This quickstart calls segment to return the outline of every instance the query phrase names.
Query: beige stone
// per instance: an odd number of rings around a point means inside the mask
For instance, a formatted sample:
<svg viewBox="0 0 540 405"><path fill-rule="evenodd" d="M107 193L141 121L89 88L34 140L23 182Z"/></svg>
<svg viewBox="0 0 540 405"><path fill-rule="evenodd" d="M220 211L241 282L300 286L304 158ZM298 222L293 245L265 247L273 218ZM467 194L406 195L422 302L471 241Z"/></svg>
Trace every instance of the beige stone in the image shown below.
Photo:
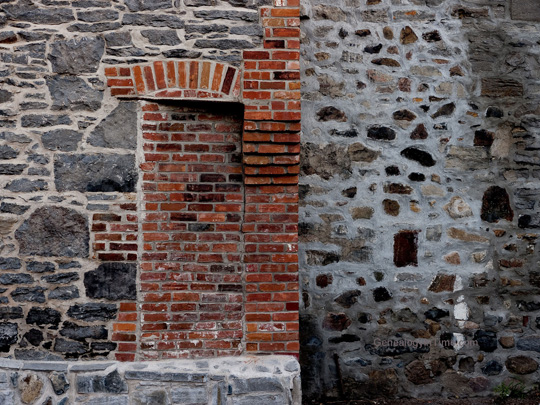
<svg viewBox="0 0 540 405"><path fill-rule="evenodd" d="M43 386L43 383L36 374L29 374L24 376L19 384L20 395L23 403L28 404L32 404L40 397Z"/></svg>
<svg viewBox="0 0 540 405"><path fill-rule="evenodd" d="M447 230L447 234L450 238L459 240L467 242L471 242L488 243L489 239L476 234L470 233L463 230L452 227Z"/></svg>
<svg viewBox="0 0 540 405"><path fill-rule="evenodd" d="M465 217L469 217L473 215L473 213L470 207L462 198L458 196L453 196L450 202L443 207L450 217L454 219L464 218Z"/></svg>

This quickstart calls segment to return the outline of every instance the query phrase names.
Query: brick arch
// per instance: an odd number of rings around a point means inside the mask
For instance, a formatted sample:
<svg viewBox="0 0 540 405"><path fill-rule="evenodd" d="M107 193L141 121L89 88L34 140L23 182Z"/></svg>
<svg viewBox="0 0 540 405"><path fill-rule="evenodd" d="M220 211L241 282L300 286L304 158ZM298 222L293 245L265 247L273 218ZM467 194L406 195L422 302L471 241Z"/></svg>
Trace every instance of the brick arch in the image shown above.
<svg viewBox="0 0 540 405"><path fill-rule="evenodd" d="M121 97L153 98L160 99L199 99L229 101L240 101L241 73L238 68L221 62L196 60L180 61L169 60L171 61L159 61L122 67L112 67L104 69L107 80L107 84L111 89L111 95Z"/></svg>

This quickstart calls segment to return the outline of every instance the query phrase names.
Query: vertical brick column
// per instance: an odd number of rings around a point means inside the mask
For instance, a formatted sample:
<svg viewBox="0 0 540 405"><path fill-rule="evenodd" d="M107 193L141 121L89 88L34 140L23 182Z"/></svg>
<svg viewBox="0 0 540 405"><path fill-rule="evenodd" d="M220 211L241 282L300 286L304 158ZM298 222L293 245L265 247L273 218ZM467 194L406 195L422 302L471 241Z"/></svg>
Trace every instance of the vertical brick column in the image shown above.
<svg viewBox="0 0 540 405"><path fill-rule="evenodd" d="M295 0L276 0L274 7L261 8L261 18L264 28L264 50L244 51L244 86L243 98L245 106L243 146L243 157L246 191L245 222L243 228L245 235L245 290L246 351L250 352L269 353L297 353L299 349L298 336L298 261L297 249L298 229L298 184L300 140L300 112L299 29L299 2Z"/></svg>

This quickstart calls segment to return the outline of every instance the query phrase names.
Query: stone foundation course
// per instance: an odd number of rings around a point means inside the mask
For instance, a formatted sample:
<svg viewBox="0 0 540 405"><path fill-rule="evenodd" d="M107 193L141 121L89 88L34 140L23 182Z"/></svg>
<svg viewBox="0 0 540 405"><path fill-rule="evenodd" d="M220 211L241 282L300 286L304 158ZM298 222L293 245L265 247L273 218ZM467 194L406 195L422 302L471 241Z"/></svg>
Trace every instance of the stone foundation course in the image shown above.
<svg viewBox="0 0 540 405"><path fill-rule="evenodd" d="M70 405L74 404L97 405L140 405L144 404L161 405L171 404L192 405L263 405L300 405L300 369L295 357L282 356L248 357L244 356L205 360L190 360L134 363L110 361L106 362L55 362L20 361L5 359L0 360L0 404Z"/></svg>

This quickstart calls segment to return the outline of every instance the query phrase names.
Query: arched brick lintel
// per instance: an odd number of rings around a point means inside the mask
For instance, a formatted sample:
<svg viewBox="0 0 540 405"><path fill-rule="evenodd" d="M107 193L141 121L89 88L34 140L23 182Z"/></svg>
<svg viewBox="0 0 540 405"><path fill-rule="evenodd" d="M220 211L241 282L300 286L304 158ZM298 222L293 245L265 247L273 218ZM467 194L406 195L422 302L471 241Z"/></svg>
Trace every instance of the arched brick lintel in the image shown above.
<svg viewBox="0 0 540 405"><path fill-rule="evenodd" d="M219 62L194 60L181 61L167 60L127 66L110 67L105 69L105 74L107 78L107 84L111 89L111 95L123 98L179 99L185 100L194 99L201 100L232 101L236 102L241 101L241 71L236 67Z"/></svg>

